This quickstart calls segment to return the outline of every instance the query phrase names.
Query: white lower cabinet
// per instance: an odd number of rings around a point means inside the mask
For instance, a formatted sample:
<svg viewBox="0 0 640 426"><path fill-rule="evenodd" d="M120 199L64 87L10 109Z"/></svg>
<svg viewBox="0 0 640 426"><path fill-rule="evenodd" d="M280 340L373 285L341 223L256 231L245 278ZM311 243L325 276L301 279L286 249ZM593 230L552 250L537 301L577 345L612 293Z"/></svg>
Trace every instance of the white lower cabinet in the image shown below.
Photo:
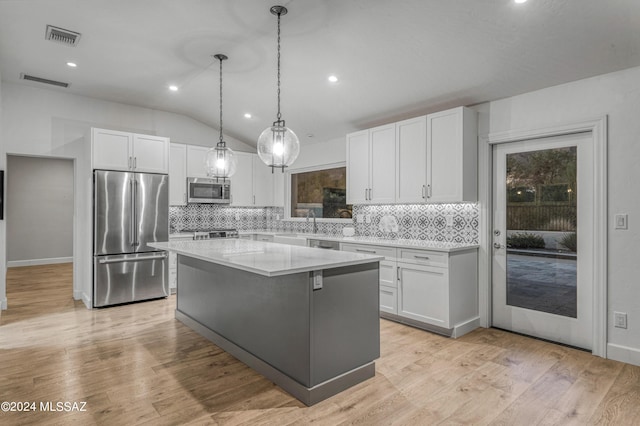
<svg viewBox="0 0 640 426"><path fill-rule="evenodd" d="M177 254L174 252L169 252L169 288L170 294L175 294L176 292L178 282L177 271ZM188 241L194 238L190 235L170 235L169 238L170 241Z"/></svg>
<svg viewBox="0 0 640 426"><path fill-rule="evenodd" d="M449 285L447 268L440 268L406 264L399 261L398 266L399 283L398 296L398 314L404 317L445 328L450 328L449 315L449 302L448 293Z"/></svg>
<svg viewBox="0 0 640 426"><path fill-rule="evenodd" d="M479 326L477 271L477 249L448 252L418 249L411 249L362 244L342 243L341 250L380 255L386 258L380 262L379 271L380 312L383 317L454 337L458 337Z"/></svg>

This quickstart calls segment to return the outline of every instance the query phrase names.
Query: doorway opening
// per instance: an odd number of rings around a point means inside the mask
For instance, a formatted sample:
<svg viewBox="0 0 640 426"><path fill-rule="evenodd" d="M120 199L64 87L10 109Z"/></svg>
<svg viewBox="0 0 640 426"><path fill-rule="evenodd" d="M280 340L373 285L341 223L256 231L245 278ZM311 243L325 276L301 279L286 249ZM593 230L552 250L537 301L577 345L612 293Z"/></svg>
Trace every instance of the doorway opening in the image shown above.
<svg viewBox="0 0 640 426"><path fill-rule="evenodd" d="M6 174L7 185L5 213L6 217L7 289L7 315L3 317L3 322L10 319L12 307L21 307L20 312L29 312L31 316L37 316L64 308L68 304L75 304L73 297L73 260L74 208L74 160L64 158L8 155Z"/></svg>

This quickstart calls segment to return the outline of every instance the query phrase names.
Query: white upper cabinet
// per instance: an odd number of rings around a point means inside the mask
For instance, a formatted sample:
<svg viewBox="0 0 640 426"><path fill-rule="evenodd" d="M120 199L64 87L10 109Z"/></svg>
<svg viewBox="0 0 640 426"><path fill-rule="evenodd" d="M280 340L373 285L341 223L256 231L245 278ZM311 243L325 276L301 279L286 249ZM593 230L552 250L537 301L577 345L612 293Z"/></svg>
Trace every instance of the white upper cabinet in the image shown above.
<svg viewBox="0 0 640 426"><path fill-rule="evenodd" d="M427 191L426 173L427 167L427 140L426 136L427 116L421 116L396 123L396 162L395 166L396 176L396 203L422 203L426 201Z"/></svg>
<svg viewBox="0 0 640 426"><path fill-rule="evenodd" d="M187 176L186 167L187 162L186 157L187 149L187 145L175 143L170 143L170 156L169 179L170 184L169 189L169 205L186 205L187 195L187 189L186 180Z"/></svg>
<svg viewBox="0 0 640 426"><path fill-rule="evenodd" d="M353 133L347 135L347 204L376 204L393 203L395 199L395 138L395 123Z"/></svg>
<svg viewBox="0 0 640 426"><path fill-rule="evenodd" d="M237 158L237 168L235 173L231 178L231 206L270 206L274 205L274 177L275 173L272 173L270 168L265 165L256 154L240 152L236 152Z"/></svg>
<svg viewBox="0 0 640 426"><path fill-rule="evenodd" d="M205 178L210 177L207 175L206 162L207 154L210 148L203 146L187 145L187 177L198 177Z"/></svg>
<svg viewBox="0 0 640 426"><path fill-rule="evenodd" d="M346 179L347 189L347 204L365 204L368 200L369 178L369 130L365 130L346 135L346 145L347 175Z"/></svg>
<svg viewBox="0 0 640 426"><path fill-rule="evenodd" d="M273 174L273 206L280 207L285 207L285 175L282 171L276 170Z"/></svg>
<svg viewBox="0 0 640 426"><path fill-rule="evenodd" d="M237 160L237 167L234 175L230 178L231 182L231 206L253 206L253 157L251 153L235 152Z"/></svg>
<svg viewBox="0 0 640 426"><path fill-rule="evenodd" d="M254 205L259 206L270 206L274 205L274 177L276 173L282 174L281 169L273 170L269 167L259 158L257 154L252 154L253 160L253 179Z"/></svg>
<svg viewBox="0 0 640 426"><path fill-rule="evenodd" d="M92 162L92 169L114 170L159 173L169 173L169 139L164 137L146 135L103 129L93 128L91 132Z"/></svg>
<svg viewBox="0 0 640 426"><path fill-rule="evenodd" d="M428 161L427 174L428 202L450 202L477 201L477 115L475 111L464 107L460 107L449 110L427 115L427 157Z"/></svg>
<svg viewBox="0 0 640 426"><path fill-rule="evenodd" d="M116 170L157 173L169 173L169 139L164 137L138 134L97 128L91 130L92 169Z"/></svg>

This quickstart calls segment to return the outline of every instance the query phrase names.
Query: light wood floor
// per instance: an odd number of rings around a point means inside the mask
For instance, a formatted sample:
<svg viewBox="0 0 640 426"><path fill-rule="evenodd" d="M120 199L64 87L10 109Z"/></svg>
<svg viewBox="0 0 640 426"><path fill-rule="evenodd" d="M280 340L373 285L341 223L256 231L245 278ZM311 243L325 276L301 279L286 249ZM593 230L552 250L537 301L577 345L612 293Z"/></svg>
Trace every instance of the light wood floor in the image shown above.
<svg viewBox="0 0 640 426"><path fill-rule="evenodd" d="M82 303L71 301L71 264L13 268L8 271L8 309L0 315L0 401L87 401L86 412L0 413L0 424L96 424L119 425L148 424L253 424L276 425L299 424L404 424L411 425L456 424L543 425L640 424L640 368L599 358L584 352L492 329L479 329L457 340L453 340L381 319L381 357L376 363L376 377L309 408L174 319L175 298L99 310L87 310Z"/></svg>

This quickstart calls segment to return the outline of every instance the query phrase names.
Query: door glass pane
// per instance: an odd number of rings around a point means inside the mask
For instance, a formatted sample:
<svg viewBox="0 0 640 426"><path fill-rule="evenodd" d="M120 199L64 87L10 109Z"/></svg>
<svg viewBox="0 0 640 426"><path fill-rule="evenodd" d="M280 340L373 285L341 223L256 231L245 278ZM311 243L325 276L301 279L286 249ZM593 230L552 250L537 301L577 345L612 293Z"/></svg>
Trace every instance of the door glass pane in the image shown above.
<svg viewBox="0 0 640 426"><path fill-rule="evenodd" d="M563 148L507 154L506 182L507 188L507 305L576 318L577 312L577 276L576 272L577 258L577 152L576 147Z"/></svg>

